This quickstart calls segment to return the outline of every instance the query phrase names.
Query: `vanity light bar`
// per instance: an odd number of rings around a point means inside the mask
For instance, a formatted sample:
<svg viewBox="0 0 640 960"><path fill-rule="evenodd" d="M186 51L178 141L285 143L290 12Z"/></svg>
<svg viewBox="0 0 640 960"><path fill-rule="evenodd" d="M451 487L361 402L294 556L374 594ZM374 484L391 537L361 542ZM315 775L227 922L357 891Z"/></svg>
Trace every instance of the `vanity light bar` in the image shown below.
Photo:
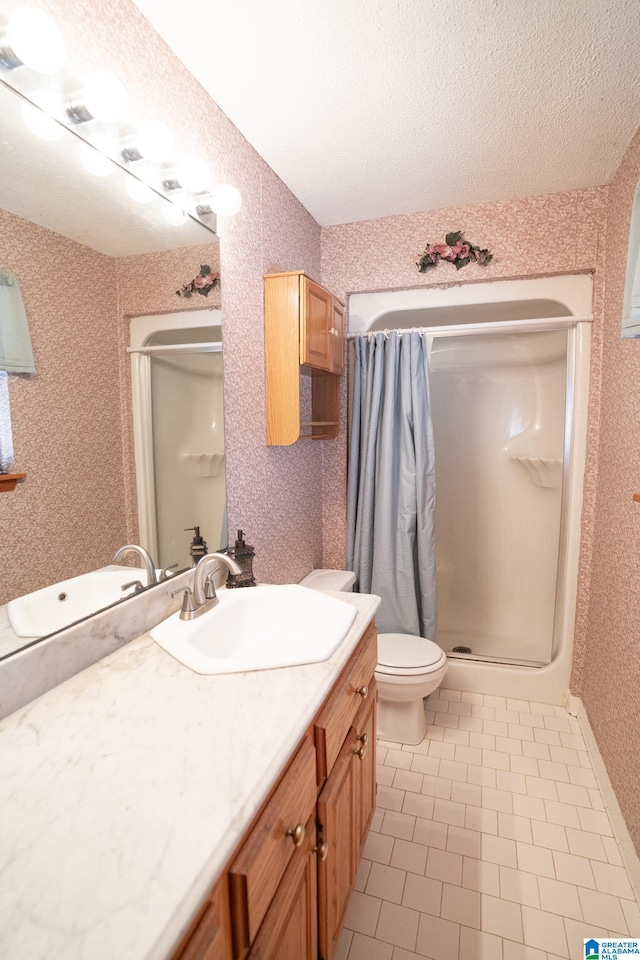
<svg viewBox="0 0 640 960"><path fill-rule="evenodd" d="M134 174L137 180L174 202L167 194L182 190L188 199L188 207L194 211L187 214L195 219L213 215L233 216L241 206L240 191L228 184L218 185L211 189L211 174L205 160L195 156L172 157L174 136L168 127L157 121L145 121L138 131L130 131L123 137L116 157L111 150L105 155L125 170L130 164L142 161L166 166L155 183L148 182L146 177ZM26 7L16 10L5 29L0 29L0 68L12 74L11 83L0 75L0 81L28 102L33 103L32 79L31 70L41 73L56 73L62 68L65 56L64 37L52 18L40 10ZM65 101L50 106L39 102L33 105L102 153L92 134L78 133L87 125L91 130L93 121L116 124L127 114L128 94L118 78L104 71L93 72L81 86L65 69L64 82L75 87L76 93ZM212 224L199 220L211 230ZM224 199L218 203L218 192ZM29 68L25 74L21 67Z"/></svg>

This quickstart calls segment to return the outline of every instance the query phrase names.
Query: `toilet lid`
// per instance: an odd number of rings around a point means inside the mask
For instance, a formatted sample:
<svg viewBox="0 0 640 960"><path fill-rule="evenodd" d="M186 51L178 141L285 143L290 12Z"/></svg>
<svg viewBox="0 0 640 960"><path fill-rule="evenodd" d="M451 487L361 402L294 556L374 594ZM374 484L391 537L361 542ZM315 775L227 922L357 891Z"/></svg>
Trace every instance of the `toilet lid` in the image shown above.
<svg viewBox="0 0 640 960"><path fill-rule="evenodd" d="M444 651L433 641L417 636L396 633L378 634L378 664L384 671L385 667L410 669L431 667L442 661L445 656Z"/></svg>

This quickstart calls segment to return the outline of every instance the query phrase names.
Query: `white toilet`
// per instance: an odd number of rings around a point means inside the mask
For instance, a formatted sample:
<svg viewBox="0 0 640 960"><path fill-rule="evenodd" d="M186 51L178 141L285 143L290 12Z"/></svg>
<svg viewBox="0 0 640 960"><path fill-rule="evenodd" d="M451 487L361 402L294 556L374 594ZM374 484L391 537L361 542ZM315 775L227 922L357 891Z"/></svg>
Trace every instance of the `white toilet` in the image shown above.
<svg viewBox="0 0 640 960"><path fill-rule="evenodd" d="M375 674L378 687L378 736L383 739L401 743L416 744L421 742L425 734L426 724L423 700L440 685L448 669L448 661L445 653L435 642L418 636L394 633L378 634L378 664Z"/></svg>
<svg viewBox="0 0 640 960"><path fill-rule="evenodd" d="M448 669L448 661L445 653L435 642L421 637L404 634L389 633L378 635L378 664L375 673L378 689L377 733L380 738L400 743L415 744L421 742L425 735L426 725L423 700L440 685ZM355 575L352 571L332 570L314 570L301 581L301 585L320 590L350 591L355 581Z"/></svg>

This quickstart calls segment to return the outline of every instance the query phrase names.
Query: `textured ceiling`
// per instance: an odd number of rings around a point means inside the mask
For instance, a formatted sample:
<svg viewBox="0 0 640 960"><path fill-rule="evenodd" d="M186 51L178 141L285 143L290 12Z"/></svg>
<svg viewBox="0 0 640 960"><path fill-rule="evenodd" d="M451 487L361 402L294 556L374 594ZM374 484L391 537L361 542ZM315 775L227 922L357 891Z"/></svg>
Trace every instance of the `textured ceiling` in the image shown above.
<svg viewBox="0 0 640 960"><path fill-rule="evenodd" d="M135 0L136 4L229 117L312 214L323 226L395 214L600 185L610 180L640 119L640 9L637 0L374 0L180 0Z"/></svg>

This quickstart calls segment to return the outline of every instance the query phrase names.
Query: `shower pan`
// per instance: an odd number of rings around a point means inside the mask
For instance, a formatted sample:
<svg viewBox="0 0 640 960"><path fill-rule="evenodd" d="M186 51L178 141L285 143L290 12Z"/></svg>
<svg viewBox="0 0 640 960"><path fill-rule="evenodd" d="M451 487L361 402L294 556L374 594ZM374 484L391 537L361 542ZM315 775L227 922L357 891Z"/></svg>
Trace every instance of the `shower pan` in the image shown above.
<svg viewBox="0 0 640 960"><path fill-rule="evenodd" d="M523 281L504 281L453 288L352 295L349 302L349 332L420 327L433 336L430 364L431 407L435 445L438 630L435 639L449 656L448 686L454 689L553 703L568 702L574 627L585 449L591 309L591 279L580 276Z"/></svg>

